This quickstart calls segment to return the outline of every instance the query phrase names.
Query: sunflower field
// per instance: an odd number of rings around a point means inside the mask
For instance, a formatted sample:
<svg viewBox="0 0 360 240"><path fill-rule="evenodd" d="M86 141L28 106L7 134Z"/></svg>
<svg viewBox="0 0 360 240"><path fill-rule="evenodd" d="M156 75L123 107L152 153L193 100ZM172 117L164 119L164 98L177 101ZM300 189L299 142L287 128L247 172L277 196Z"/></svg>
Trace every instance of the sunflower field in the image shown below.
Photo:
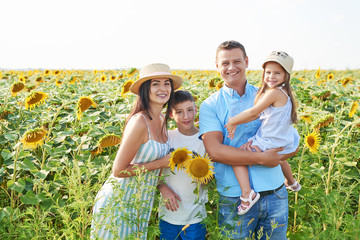
<svg viewBox="0 0 360 240"><path fill-rule="evenodd" d="M137 79L138 70L134 68L115 70L32 70L28 71L0 70L0 239L88 239L90 235L91 212L96 194L110 174L112 166L121 138L125 120L136 97L127 90L133 81ZM298 154L289 160L295 177L302 186L301 192L296 193L289 191L289 214L288 239L360 239L360 122L359 117L360 81L360 70L331 71L318 69L318 70L293 71L291 82L298 104L299 123L295 125L302 137ZM193 94L198 106L210 95L222 87L223 82L216 71L194 70L177 70L173 73L183 77L184 81L183 89L189 90ZM208 217L207 220L207 239L222 239L217 224L218 197L213 180L209 184L209 201L207 205ZM158 208L155 201L148 235L148 239L159 239L157 212ZM249 70L246 75L250 83L258 86L261 81L261 71ZM174 122L169 122L169 129L175 128Z"/></svg>

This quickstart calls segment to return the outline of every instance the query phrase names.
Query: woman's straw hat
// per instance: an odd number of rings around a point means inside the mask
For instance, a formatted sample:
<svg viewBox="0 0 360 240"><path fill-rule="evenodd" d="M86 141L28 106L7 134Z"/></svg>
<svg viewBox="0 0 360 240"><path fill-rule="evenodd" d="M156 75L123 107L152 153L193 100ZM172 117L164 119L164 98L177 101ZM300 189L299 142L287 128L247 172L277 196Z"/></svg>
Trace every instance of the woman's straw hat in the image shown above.
<svg viewBox="0 0 360 240"><path fill-rule="evenodd" d="M269 62L276 62L282 66L285 69L286 73L287 71L290 75L292 70L294 62L293 58L283 51L273 51L266 59L263 63L262 66L264 68L266 63Z"/></svg>
<svg viewBox="0 0 360 240"><path fill-rule="evenodd" d="M167 78L172 79L174 88L174 90L178 89L182 85L183 79L179 76L172 74L168 65L160 63L155 63L146 66L141 69L139 75L139 79L132 84L130 88L130 91L135 94L138 94L141 84L148 80L156 78Z"/></svg>

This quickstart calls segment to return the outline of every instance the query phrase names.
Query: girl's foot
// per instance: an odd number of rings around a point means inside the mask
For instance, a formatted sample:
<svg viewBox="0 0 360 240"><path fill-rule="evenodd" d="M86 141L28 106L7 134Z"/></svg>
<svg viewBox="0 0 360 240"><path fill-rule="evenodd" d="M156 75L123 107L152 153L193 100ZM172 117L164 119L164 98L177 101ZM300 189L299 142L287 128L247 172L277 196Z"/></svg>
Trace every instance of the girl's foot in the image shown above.
<svg viewBox="0 0 360 240"><path fill-rule="evenodd" d="M248 205L243 204L245 203L241 203L238 207L238 215L242 215L248 212L253 205L259 200L260 196L260 194L255 192L253 191L255 190L251 190L251 191L248 198L243 198L241 195L240 198L242 202L247 202L250 204Z"/></svg>
<svg viewBox="0 0 360 240"><path fill-rule="evenodd" d="M286 188L295 192L297 192L301 190L301 186L295 179L295 181L292 185L286 186Z"/></svg>

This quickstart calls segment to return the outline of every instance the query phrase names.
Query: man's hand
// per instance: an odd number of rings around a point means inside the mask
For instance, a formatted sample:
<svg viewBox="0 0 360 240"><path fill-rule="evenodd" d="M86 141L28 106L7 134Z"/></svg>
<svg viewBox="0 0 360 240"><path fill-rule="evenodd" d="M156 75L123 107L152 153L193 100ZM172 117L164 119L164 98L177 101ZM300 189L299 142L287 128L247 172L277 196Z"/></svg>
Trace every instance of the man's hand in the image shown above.
<svg viewBox="0 0 360 240"><path fill-rule="evenodd" d="M283 154L279 154L280 151L284 150L284 148L276 148L272 149L269 149L262 153L265 154L265 158L264 158L262 163L260 164L269 167L275 167L279 164L284 160L283 158Z"/></svg>

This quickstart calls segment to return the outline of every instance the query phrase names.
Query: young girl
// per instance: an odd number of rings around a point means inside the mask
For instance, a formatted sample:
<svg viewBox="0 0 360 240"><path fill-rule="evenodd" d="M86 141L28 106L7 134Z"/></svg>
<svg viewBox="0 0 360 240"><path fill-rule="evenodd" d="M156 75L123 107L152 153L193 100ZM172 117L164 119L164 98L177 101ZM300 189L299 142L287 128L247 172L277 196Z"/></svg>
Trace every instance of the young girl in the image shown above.
<svg viewBox="0 0 360 240"><path fill-rule="evenodd" d="M178 76L171 74L170 68L164 64L150 64L141 69L140 74L140 78L130 86L130 91L138 95L136 100L135 105L127 119L122 138L122 141L113 164L112 174L98 193L96 197L96 202L93 209L93 217L91 229L91 238L102 239L130 239L128 238L146 239L147 228L154 199L155 189L157 182L156 175L159 175L160 169L168 167L170 156L166 124L170 114L174 90L178 88L182 85L182 78ZM145 191L141 193L142 201L141 206L137 206L134 201L133 197L137 190L132 184L136 182L135 171L136 167L144 167L147 171L141 174L145 178L144 186L147 187ZM162 113L162 109L167 105L166 117ZM155 174L148 173L153 170Z"/></svg>
<svg viewBox="0 0 360 240"><path fill-rule="evenodd" d="M257 146L262 151L273 148L284 147L284 150L278 153L283 154L293 152L297 149L299 142L299 136L296 129L292 127L292 124L297 122L297 118L296 107L290 84L290 76L293 65L293 58L283 51L273 51L267 58L262 66L264 68L262 80L262 85L257 93L254 106L233 117L231 117L226 125L230 138L233 138L237 125L246 123L254 120L260 117L261 125L254 137L250 138L246 146ZM256 202L260 198L260 194L255 192L250 187L248 170L246 166L233 166L234 172L239 182L242 191L241 202L238 208L238 215L246 214ZM288 188L294 191L299 191L301 188L300 184L293 178L291 168L286 160L281 165L282 170L287 182Z"/></svg>

